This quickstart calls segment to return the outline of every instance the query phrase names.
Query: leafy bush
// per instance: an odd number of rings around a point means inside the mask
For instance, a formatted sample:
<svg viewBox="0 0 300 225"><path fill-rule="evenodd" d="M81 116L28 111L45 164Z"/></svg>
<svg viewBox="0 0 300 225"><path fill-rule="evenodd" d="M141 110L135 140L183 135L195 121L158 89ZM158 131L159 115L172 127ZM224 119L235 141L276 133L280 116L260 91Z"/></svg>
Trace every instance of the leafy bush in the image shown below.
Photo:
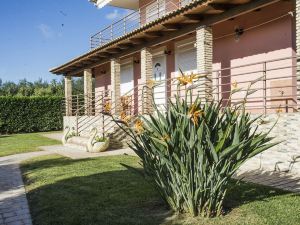
<svg viewBox="0 0 300 225"><path fill-rule="evenodd" d="M154 113L148 116L142 116L132 127L123 121L114 119L121 127L130 126L130 130L122 128L133 138L130 146L141 159L146 174L151 177L160 194L173 210L180 212L187 212L195 216L199 215L208 217L221 215L223 211L223 201L227 191L229 180L243 163L252 157L277 144L269 142L273 139L268 137L268 133L261 133L257 131L256 119L251 119L250 115L244 109L244 104L224 107L224 102L202 102L198 96L191 105L192 91L187 88L185 97L177 97L174 103L170 101L166 112L162 112L154 106Z"/></svg>
<svg viewBox="0 0 300 225"><path fill-rule="evenodd" d="M61 105L62 97L0 97L0 133L9 133L32 132L49 131L62 129L62 118Z"/></svg>

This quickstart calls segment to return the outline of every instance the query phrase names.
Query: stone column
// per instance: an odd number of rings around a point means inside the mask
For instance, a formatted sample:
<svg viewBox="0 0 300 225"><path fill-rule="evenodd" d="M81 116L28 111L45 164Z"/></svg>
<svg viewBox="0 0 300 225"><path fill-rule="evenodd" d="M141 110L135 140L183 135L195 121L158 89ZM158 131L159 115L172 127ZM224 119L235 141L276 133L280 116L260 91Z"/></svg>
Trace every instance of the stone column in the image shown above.
<svg viewBox="0 0 300 225"><path fill-rule="evenodd" d="M91 114L92 116L93 108L93 98L92 81L92 71L91 69L87 69L85 70L84 71L84 96L85 110L85 114L90 116Z"/></svg>
<svg viewBox="0 0 300 225"><path fill-rule="evenodd" d="M65 102L66 112L66 116L72 116L72 80L71 76L65 76L64 80L65 86Z"/></svg>
<svg viewBox="0 0 300 225"><path fill-rule="evenodd" d="M300 0L296 0L295 6L296 10L296 23L295 21L296 29L296 53L298 57L300 54ZM297 91L298 105L300 102L300 68L300 59L297 59ZM300 108L299 106L298 108Z"/></svg>
<svg viewBox="0 0 300 225"><path fill-rule="evenodd" d="M141 50L141 82L142 86L139 95L139 113L142 114L146 113L150 113L151 109L152 109L151 104L152 106L152 95L151 82L153 79L153 59L152 54L149 48L145 48Z"/></svg>
<svg viewBox="0 0 300 225"><path fill-rule="evenodd" d="M114 114L118 114L120 110L120 92L121 94L120 85L121 66L119 59L112 59L111 62L111 79L112 97L112 109L113 107L112 113Z"/></svg>
<svg viewBox="0 0 300 225"><path fill-rule="evenodd" d="M206 100L211 99L212 97L212 77L211 70L212 72L213 54L213 45L212 28L208 26L200 26L196 31L196 35L197 57L197 69L199 74L207 74L207 77L200 81L205 83L204 87L200 87L201 89L200 94L201 96L206 98Z"/></svg>

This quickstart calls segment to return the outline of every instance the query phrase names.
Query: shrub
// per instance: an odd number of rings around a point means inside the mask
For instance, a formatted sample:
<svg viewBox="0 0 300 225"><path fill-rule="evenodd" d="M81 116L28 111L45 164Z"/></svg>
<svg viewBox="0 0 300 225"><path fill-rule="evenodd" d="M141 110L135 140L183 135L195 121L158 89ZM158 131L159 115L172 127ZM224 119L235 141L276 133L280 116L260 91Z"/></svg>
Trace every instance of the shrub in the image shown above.
<svg viewBox="0 0 300 225"><path fill-rule="evenodd" d="M174 211L181 212L187 212L195 216L199 215L208 217L221 215L223 211L223 201L227 191L230 179L241 165L252 157L277 144L269 142L273 139L268 137L268 133L261 133L257 131L256 119L251 119L250 114L245 112L243 103L229 107L224 107L224 102L202 102L198 96L191 104L192 92L188 87L184 98L176 96L174 104L170 101L166 112L162 112L154 105L154 113L148 116L143 116L135 122L134 126L129 126L127 122L114 119L132 138L130 146L140 158L145 172L151 179L163 198ZM128 125L131 129L124 129L124 125Z"/></svg>
<svg viewBox="0 0 300 225"><path fill-rule="evenodd" d="M0 97L0 133L10 133L33 132L38 132L47 131L58 130L62 129L62 120L61 105L62 97Z"/></svg>

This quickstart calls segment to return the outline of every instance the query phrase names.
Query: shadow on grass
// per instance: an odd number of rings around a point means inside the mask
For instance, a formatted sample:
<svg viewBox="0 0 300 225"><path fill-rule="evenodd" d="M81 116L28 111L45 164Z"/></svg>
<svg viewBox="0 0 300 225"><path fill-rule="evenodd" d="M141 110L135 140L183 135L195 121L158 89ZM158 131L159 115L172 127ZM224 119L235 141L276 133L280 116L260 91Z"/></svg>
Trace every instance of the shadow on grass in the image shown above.
<svg viewBox="0 0 300 225"><path fill-rule="evenodd" d="M224 205L230 212L232 209L240 207L241 205L256 201L267 201L271 198L274 197L288 194L293 195L291 192L280 189L283 186L290 187L291 190L298 188L300 188L300 184L299 180L292 176L291 174L279 172L270 172L259 170L253 170L255 171L245 172L236 177L240 181L234 180L231 182L231 186L225 199ZM237 183L237 185L233 185Z"/></svg>
<svg viewBox="0 0 300 225"><path fill-rule="evenodd" d="M0 138L6 138L11 137L11 135L0 135Z"/></svg>
<svg viewBox="0 0 300 225"><path fill-rule="evenodd" d="M66 179L34 189L27 194L30 205L32 217L35 225L83 225L87 224L91 225L102 224L100 225L113 224L131 225L138 224L162 224L169 220L173 214L167 207L153 187L149 184L138 174L133 171L124 169L119 170L94 174L86 176L79 176ZM263 186L242 182L235 186L233 181L232 186L229 190L225 202L225 206L229 214L232 209L254 201L268 201L269 198L289 193ZM59 167L93 160L95 159L79 160L76 161L62 158L53 160L45 160L31 163L28 172L32 173L36 169L44 169L54 167ZM269 174L269 179L271 178L271 174ZM68 174L68 171L63 172Z"/></svg>
<svg viewBox="0 0 300 225"><path fill-rule="evenodd" d="M162 224L172 213L166 206L154 188L139 175L134 172L120 166L121 169L113 171L98 173L86 176L80 176L62 180L57 182L41 186L28 192L27 196L30 204L31 214L35 225L92 225L121 224L125 225L138 224ZM78 160L71 160L63 158L38 161L28 164L22 166L22 170L26 171L24 177L26 183L29 184L33 181L26 178L26 172L31 174L38 171L51 168L66 167L71 164L75 164L76 170L80 168L80 163L88 163L90 166L100 166L92 161L96 159ZM81 169L90 169L88 166ZM62 173L68 173L67 170Z"/></svg>

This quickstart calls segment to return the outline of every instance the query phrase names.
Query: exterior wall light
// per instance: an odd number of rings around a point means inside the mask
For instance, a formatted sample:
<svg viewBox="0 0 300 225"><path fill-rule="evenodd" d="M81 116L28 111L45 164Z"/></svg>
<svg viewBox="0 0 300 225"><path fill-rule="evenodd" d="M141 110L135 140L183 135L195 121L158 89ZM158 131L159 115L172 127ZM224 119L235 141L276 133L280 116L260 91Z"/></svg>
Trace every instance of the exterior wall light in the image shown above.
<svg viewBox="0 0 300 225"><path fill-rule="evenodd" d="M166 55L171 55L171 50L165 50L164 53Z"/></svg>
<svg viewBox="0 0 300 225"><path fill-rule="evenodd" d="M234 38L237 43L238 41L239 43L240 38L244 33L244 29L239 27L235 28L235 29L234 33L235 31Z"/></svg>

